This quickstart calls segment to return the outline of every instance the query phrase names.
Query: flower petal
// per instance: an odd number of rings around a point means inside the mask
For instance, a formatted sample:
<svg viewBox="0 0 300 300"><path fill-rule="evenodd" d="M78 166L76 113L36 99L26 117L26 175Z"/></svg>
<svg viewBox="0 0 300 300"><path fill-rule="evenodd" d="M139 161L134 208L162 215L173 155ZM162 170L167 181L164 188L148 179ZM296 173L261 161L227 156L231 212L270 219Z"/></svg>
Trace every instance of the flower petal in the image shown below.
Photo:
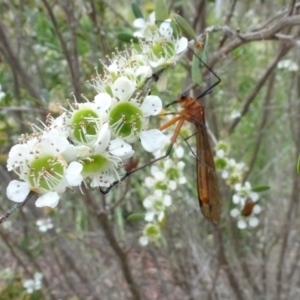
<svg viewBox="0 0 300 300"><path fill-rule="evenodd" d="M173 33L173 28L171 26L171 20L169 19L163 21L159 28L159 33L167 40L171 40Z"/></svg>
<svg viewBox="0 0 300 300"><path fill-rule="evenodd" d="M184 37L182 37L178 42L177 40L176 47L176 54L178 54L182 52L187 49L188 45L188 40Z"/></svg>
<svg viewBox="0 0 300 300"><path fill-rule="evenodd" d="M35 203L36 207L41 207L48 206L52 208L55 208L57 205L59 201L59 197L58 193L54 192L48 192L37 199Z"/></svg>
<svg viewBox="0 0 300 300"><path fill-rule="evenodd" d="M138 18L134 20L133 25L134 27L139 28L143 28L145 25L145 20L142 18Z"/></svg>
<svg viewBox="0 0 300 300"><path fill-rule="evenodd" d="M256 204L253 208L253 209L252 213L255 214L259 214L261 211L262 210L260 205Z"/></svg>
<svg viewBox="0 0 300 300"><path fill-rule="evenodd" d="M157 115L161 112L162 108L162 103L161 99L157 96L153 95L148 95L150 96L146 96L140 108L141 108L144 113L144 116L147 117L151 115Z"/></svg>
<svg viewBox="0 0 300 300"><path fill-rule="evenodd" d="M116 139L110 141L109 150L109 152L113 155L118 156L124 159L126 158L124 157L128 158L132 156L134 152L134 150L132 150L132 146L121 139L120 138L116 138Z"/></svg>
<svg viewBox="0 0 300 300"><path fill-rule="evenodd" d="M139 238L139 241L140 245L145 246L148 244L149 240L147 236L143 236Z"/></svg>
<svg viewBox="0 0 300 300"><path fill-rule="evenodd" d="M258 218L254 217L250 217L249 221L249 225L252 227L257 227L259 223L259 222Z"/></svg>
<svg viewBox="0 0 300 300"><path fill-rule="evenodd" d="M172 199L170 195L165 195L163 201L164 205L166 206L170 206L172 203Z"/></svg>
<svg viewBox="0 0 300 300"><path fill-rule="evenodd" d="M135 89L135 85L132 81L125 77L120 77L114 82L112 91L115 98L119 99L121 101L127 101L132 95Z"/></svg>
<svg viewBox="0 0 300 300"><path fill-rule="evenodd" d="M108 123L104 123L99 133L96 141L94 145L95 147L95 152L99 153L103 153L107 148L109 145L111 134L109 130L108 129Z"/></svg>
<svg viewBox="0 0 300 300"><path fill-rule="evenodd" d="M237 224L237 227L240 229L245 229L247 227L247 223L243 220L239 220Z"/></svg>
<svg viewBox="0 0 300 300"><path fill-rule="evenodd" d="M94 99L96 106L97 111L99 111L101 113L106 113L107 109L111 106L112 100L110 95L106 93L98 93L94 98Z"/></svg>
<svg viewBox="0 0 300 300"><path fill-rule="evenodd" d="M148 152L154 152L160 149L160 148L164 146L165 141L165 137L164 135L160 130L156 129L151 129L153 130L142 131L139 136L140 136L141 142L144 149Z"/></svg>
<svg viewBox="0 0 300 300"><path fill-rule="evenodd" d="M83 168L83 165L77 162L72 162L67 168L65 172L65 177L67 181L70 186L79 186L81 183L83 179L83 176L80 174Z"/></svg>
<svg viewBox="0 0 300 300"><path fill-rule="evenodd" d="M30 187L28 183L26 182L15 180L14 180L9 183L9 184L6 191L7 197L11 200L18 203L23 202L26 198L30 191Z"/></svg>
<svg viewBox="0 0 300 300"><path fill-rule="evenodd" d="M235 208L230 211L230 215L234 218L235 218L240 215L240 211L236 208Z"/></svg>
<svg viewBox="0 0 300 300"><path fill-rule="evenodd" d="M145 218L145 221L152 222L154 218L155 214L154 212L146 212L145 216L144 220Z"/></svg>

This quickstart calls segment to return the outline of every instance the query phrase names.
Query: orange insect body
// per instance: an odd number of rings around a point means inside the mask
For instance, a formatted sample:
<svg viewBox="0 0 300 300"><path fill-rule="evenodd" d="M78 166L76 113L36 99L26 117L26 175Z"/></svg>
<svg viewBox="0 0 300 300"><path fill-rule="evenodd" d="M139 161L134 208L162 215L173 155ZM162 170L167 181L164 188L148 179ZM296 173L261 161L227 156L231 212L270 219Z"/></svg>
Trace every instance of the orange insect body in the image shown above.
<svg viewBox="0 0 300 300"><path fill-rule="evenodd" d="M246 202L245 203L245 204L241 213L243 216L247 216L246 217L251 215L254 207L256 203L252 200L249 197Z"/></svg>
<svg viewBox="0 0 300 300"><path fill-rule="evenodd" d="M126 172L131 172L133 170L137 168L139 161L137 160L130 160L125 166L125 167Z"/></svg>
<svg viewBox="0 0 300 300"><path fill-rule="evenodd" d="M166 129L173 124L177 123L177 125L170 143L174 144L179 134L181 128L185 120L195 125L197 132L196 137L197 145L197 161L196 165L198 198L202 214L215 225L219 224L221 208L220 207L220 198L217 175L215 171L214 161L211 149L209 143L208 136L205 125L205 119L204 106L200 104L197 100L184 95L176 101L180 103L183 109L177 116L159 127L160 130Z"/></svg>

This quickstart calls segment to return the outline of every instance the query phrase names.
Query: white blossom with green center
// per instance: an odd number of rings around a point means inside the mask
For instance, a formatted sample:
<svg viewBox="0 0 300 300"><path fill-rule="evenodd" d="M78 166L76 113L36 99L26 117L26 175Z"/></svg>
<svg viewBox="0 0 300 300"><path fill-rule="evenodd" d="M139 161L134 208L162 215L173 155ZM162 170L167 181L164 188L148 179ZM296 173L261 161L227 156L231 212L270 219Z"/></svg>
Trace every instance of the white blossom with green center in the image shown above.
<svg viewBox="0 0 300 300"><path fill-rule="evenodd" d="M231 209L230 214L233 218L237 219L237 227L242 230L242 229L246 229L249 226L253 228L258 226L259 224L259 219L255 216L261 213L261 207L259 204L255 204L252 210L252 211L251 215L246 217L241 214L241 209L234 207L236 208Z"/></svg>
<svg viewBox="0 0 300 300"><path fill-rule="evenodd" d="M72 140L75 144L81 144L89 146L94 146L95 142L98 140L98 136L104 123L107 121L107 112L111 104L111 100L106 93L100 93L95 96L94 102L79 103L75 102L74 106L71 113L69 111L67 118L67 123L69 130L70 136Z"/></svg>
<svg viewBox="0 0 300 300"><path fill-rule="evenodd" d="M158 28L155 22L155 14L151 14L149 17L149 21L145 21L145 20L141 18L134 20L134 26L140 29L133 34L141 39L140 44L142 48L142 53L145 55L147 63L153 70L154 73L164 67L167 67L176 63L180 56L188 47L188 40L184 37L175 37L173 28L172 28L170 19L162 21Z"/></svg>
<svg viewBox="0 0 300 300"><path fill-rule="evenodd" d="M10 200L17 202L23 202L31 190L42 195L35 203L37 207L46 206L54 207L58 204L59 198L59 194L65 191L68 186L76 186L81 184L82 178L81 173L82 165L77 162L72 162L69 166L62 155L67 148L69 144L68 140L52 132L45 132L39 136L35 133L22 141L25 143L16 145L10 150L7 166L9 170L14 170L23 181L12 180L7 188L7 195Z"/></svg>
<svg viewBox="0 0 300 300"><path fill-rule="evenodd" d="M168 207L172 204L172 200L170 196L171 195L163 195L163 194L162 190L155 190L153 195L151 195L145 198L143 202L143 206L145 207L147 211L145 215L145 220L151 223L154 219L157 215L157 219L160 223L162 221L165 215L165 211L167 207Z"/></svg>
<svg viewBox="0 0 300 300"><path fill-rule="evenodd" d="M135 88L134 83L125 77L119 77L112 87L113 98L112 99L112 106L109 113L109 126L113 135L129 143L133 143L138 139L140 139L144 149L149 152L155 152L163 146L164 142L164 136L162 132L157 129L147 130L148 122L150 116L159 114L162 108L162 103L159 97L150 95L146 96L142 103L138 98L132 98Z"/></svg>
<svg viewBox="0 0 300 300"><path fill-rule="evenodd" d="M120 180L120 175L119 177L118 171L123 165L123 160L128 158L132 156L134 152L131 146L122 140L118 139L111 140L111 135L108 129L108 123L105 123L102 128L98 136L98 139L96 143L92 153L86 157L80 160L83 166L81 175L84 177L86 183L90 183L90 187L108 187L117 180Z"/></svg>
<svg viewBox="0 0 300 300"><path fill-rule="evenodd" d="M161 234L161 231L159 225L155 223L151 223L146 225L143 231L143 236L140 237L139 242L142 246L146 246L151 240L151 242L156 241L160 238Z"/></svg>
<svg viewBox="0 0 300 300"><path fill-rule="evenodd" d="M248 198L255 202L259 199L259 197L258 193L252 191L251 186L252 185L248 182L246 182L243 184L239 183L235 185L235 189L236 193L233 196L232 200L234 204L238 205L239 204L243 208Z"/></svg>

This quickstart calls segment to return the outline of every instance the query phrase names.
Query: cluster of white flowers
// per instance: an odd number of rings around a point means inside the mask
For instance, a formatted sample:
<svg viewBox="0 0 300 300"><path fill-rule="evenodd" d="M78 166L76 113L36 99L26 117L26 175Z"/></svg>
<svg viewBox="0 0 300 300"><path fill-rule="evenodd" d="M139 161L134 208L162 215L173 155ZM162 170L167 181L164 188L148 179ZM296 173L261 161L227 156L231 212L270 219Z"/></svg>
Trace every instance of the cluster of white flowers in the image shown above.
<svg viewBox="0 0 300 300"><path fill-rule="evenodd" d="M45 219L40 219L36 221L36 224L39 230L39 231L44 232L46 232L54 227L53 223L52 222L51 218L43 218Z"/></svg>
<svg viewBox="0 0 300 300"><path fill-rule="evenodd" d="M186 38L174 37L171 23L167 20L158 26L152 24L149 33L140 40L140 51L131 47L121 52L117 52L107 65L103 63L104 72L103 76L98 75L89 82L95 91L94 99L90 102L84 95L85 103L79 103L74 95L74 103L69 103L69 109L62 108L63 112L59 117L55 118L48 116L45 123L42 123L42 128L32 124L33 133L29 135L22 135L18 144L12 147L9 153L7 163L7 169L16 173L20 179L11 181L7 189L7 197L16 202L23 202L31 191L41 195L35 203L37 207L48 206L54 208L58 204L60 195L66 190L83 184L92 188L108 188L122 179L120 173L124 165L124 161L133 155L134 151L131 144L139 139L145 151L154 152L160 149L165 143L165 138L162 132L157 129L148 129L149 117L158 115L162 108L161 99L155 95L148 95L150 84L156 81L156 73L174 65L179 58L179 54L187 48L188 43Z"/></svg>
<svg viewBox="0 0 300 300"><path fill-rule="evenodd" d="M258 218L253 215L258 214L261 212L261 208L257 202L259 200L259 196L257 192L252 191L251 184L248 182L243 183L244 173L246 169L246 165L242 162L238 163L233 159L228 157L229 149L228 144L222 141L219 141L216 146L216 152L215 161L216 169L221 172L222 177L234 192L232 199L232 208L230 214L233 218L237 219L237 225L239 229L246 229L249 224L250 227L254 227L258 226L259 222Z"/></svg>
<svg viewBox="0 0 300 300"><path fill-rule="evenodd" d="M172 198L170 194L177 189L178 185L186 183L186 178L183 174L183 170L185 163L181 160L184 155L184 149L180 146L176 146L174 149L174 154L172 159L165 159L156 165L151 166L151 176L145 178L144 185L147 188L153 191L154 189L154 193L145 198L143 202L143 205L146 210L145 216L145 220L147 223L139 240L140 244L144 246L148 244L151 241L157 240L160 236L160 225L163 221L165 217L165 210L172 205ZM162 157L164 154L162 150L155 152L155 158Z"/></svg>
<svg viewBox="0 0 300 300"><path fill-rule="evenodd" d="M38 272L34 274L34 278L32 279L25 280L23 283L23 287L26 289L27 293L31 294L32 293L35 291L40 290L42 287L42 282L43 274Z"/></svg>
<svg viewBox="0 0 300 300"><path fill-rule="evenodd" d="M284 59L286 60L282 60L278 62L277 67L279 69L286 69L291 72L297 72L299 69L298 64L293 61L289 59Z"/></svg>

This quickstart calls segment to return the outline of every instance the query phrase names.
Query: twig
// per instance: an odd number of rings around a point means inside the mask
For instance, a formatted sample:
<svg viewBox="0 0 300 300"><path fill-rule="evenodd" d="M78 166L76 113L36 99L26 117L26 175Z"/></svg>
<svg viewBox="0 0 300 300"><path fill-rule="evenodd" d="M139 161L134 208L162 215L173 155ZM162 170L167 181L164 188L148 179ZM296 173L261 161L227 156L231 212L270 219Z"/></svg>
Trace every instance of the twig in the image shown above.
<svg viewBox="0 0 300 300"><path fill-rule="evenodd" d="M233 0L230 8L227 14L226 13L226 18L224 23L225 25L229 25L231 19L233 15L234 10L237 2L237 0ZM219 44L219 48L221 48L224 44L228 37L228 35L224 32L223 36L220 40Z"/></svg>
<svg viewBox="0 0 300 300"><path fill-rule="evenodd" d="M35 193L31 191L24 201L16 204L7 212L4 215L0 216L0 224L7 220L11 214L19 208L25 205L25 204Z"/></svg>
<svg viewBox="0 0 300 300"><path fill-rule="evenodd" d="M64 55L68 64L70 71L71 78L72 82L72 85L74 89L75 96L78 98L80 97L80 94L77 94L78 88L79 86L76 74L76 72L73 65L72 60L73 59L67 47L67 45L64 39L60 29L53 12L52 8L48 2L47 0L42 0L46 8L54 28L55 32L57 35L59 41L62 48L62 52Z"/></svg>
<svg viewBox="0 0 300 300"><path fill-rule="evenodd" d="M9 42L5 33L4 27L5 26L0 23L0 49L3 53L5 58L10 66L12 70L18 74L18 77L24 86L32 97L37 99L41 99L41 95L39 90L37 89L32 80L31 77L25 69L22 64L20 60L14 51L11 44Z"/></svg>
<svg viewBox="0 0 300 300"><path fill-rule="evenodd" d="M115 236L110 224L107 213L102 211L99 212L98 206L94 203L88 192L89 191L85 191L86 197L86 203L89 207L89 208L97 218L98 223L100 224L103 230L105 236L110 245L114 251L119 260L124 277L127 283L132 295L132 300L138 300L142 299L140 293L132 275L128 262L128 258L126 254L122 249L119 244Z"/></svg>
<svg viewBox="0 0 300 300"><path fill-rule="evenodd" d="M265 72L262 75L258 80L256 84L251 92L246 99L244 103L243 107L241 111L240 117L235 119L230 126L228 132L232 133L237 125L238 125L242 118L248 111L252 102L253 102L257 94L261 89L264 85L270 75L277 65L277 64L282 57L290 50L291 46L285 46L287 47L282 47L282 48L277 55L266 68Z"/></svg>

